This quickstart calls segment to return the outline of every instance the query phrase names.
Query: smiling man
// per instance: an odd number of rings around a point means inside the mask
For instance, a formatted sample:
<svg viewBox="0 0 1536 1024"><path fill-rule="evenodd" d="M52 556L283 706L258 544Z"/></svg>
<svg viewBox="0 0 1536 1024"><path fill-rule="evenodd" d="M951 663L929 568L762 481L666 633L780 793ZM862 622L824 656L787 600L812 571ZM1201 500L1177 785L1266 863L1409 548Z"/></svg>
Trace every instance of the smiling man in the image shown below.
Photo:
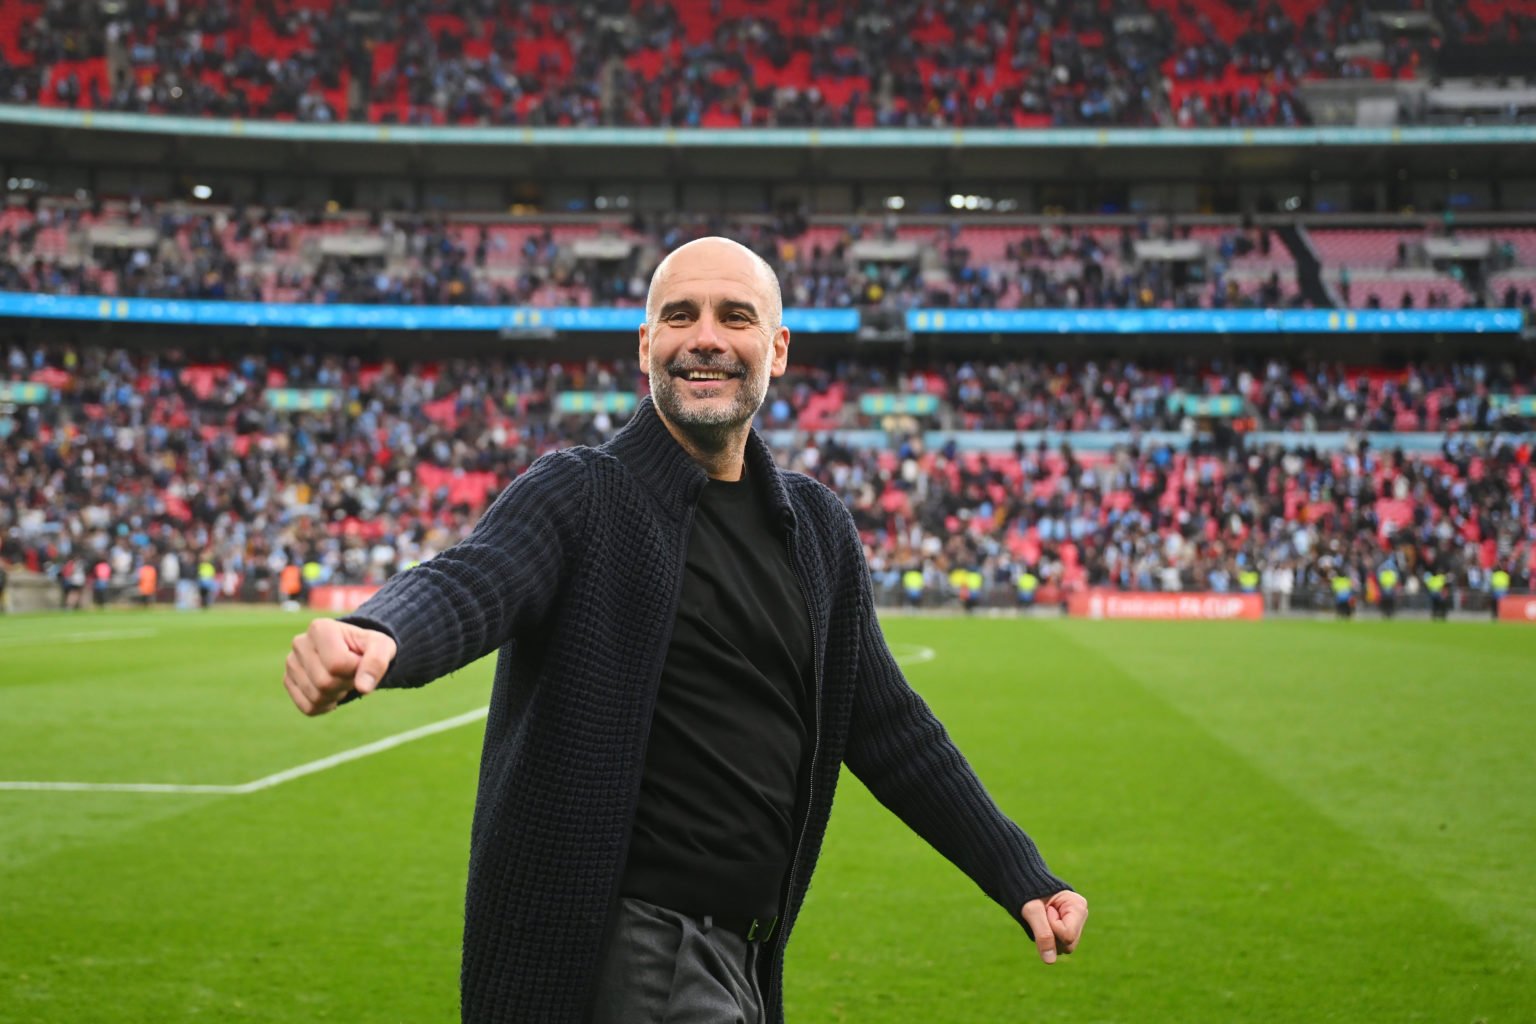
<svg viewBox="0 0 1536 1024"><path fill-rule="evenodd" d="M738 480L749 426L766 397L769 379L784 374L790 332L782 324L782 301L776 276L765 261L736 243L709 237L679 248L658 265L648 294L646 323L640 327L639 358L648 375L658 412L672 434L714 479ZM730 259L711 259L711 253L729 252Z"/></svg>
<svg viewBox="0 0 1536 1024"><path fill-rule="evenodd" d="M653 394L609 443L544 456L500 496L464 542L394 579L348 620L318 620L294 641L283 682L303 712L316 715L375 688L419 686L499 648L472 832L461 984L465 1022L781 1022L783 953L821 847L841 764L846 764L886 806L968 875L1032 935L1045 964L1075 949L1087 914L1086 901L1048 871L1031 840L997 808L931 712L904 680L878 628L860 538L835 494L806 476L780 470L751 424L772 378L785 372L789 341L777 279L763 259L729 239L703 238L673 251L654 272L638 348Z"/></svg>

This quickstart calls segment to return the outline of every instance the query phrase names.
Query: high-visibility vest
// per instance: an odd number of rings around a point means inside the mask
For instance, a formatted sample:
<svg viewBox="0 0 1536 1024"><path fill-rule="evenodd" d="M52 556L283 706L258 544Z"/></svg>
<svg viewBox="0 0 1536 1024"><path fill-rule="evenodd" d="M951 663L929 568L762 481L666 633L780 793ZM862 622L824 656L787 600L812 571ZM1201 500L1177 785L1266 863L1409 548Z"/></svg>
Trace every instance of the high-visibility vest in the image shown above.
<svg viewBox="0 0 1536 1024"><path fill-rule="evenodd" d="M1246 592L1253 592L1257 591L1260 581L1260 574L1252 569L1240 572L1239 579L1241 588Z"/></svg>
<svg viewBox="0 0 1536 1024"><path fill-rule="evenodd" d="M1396 589L1398 582L1398 573L1392 569L1383 569L1378 574L1378 578L1379 584L1383 591L1392 591Z"/></svg>
<svg viewBox="0 0 1536 1024"><path fill-rule="evenodd" d="M1506 592L1510 589L1511 581L1510 575L1507 571L1501 570L1497 570L1491 574L1491 587L1494 593L1501 594Z"/></svg>
<svg viewBox="0 0 1536 1024"><path fill-rule="evenodd" d="M1039 580L1034 574L1026 571L1020 574L1017 582L1017 586L1020 593L1025 596L1032 596L1039 585Z"/></svg>
<svg viewBox="0 0 1536 1024"><path fill-rule="evenodd" d="M147 564L140 567L138 571L138 589L141 596L153 597L157 588L157 571L154 566Z"/></svg>
<svg viewBox="0 0 1536 1024"><path fill-rule="evenodd" d="M305 563L302 568L303 579L307 582L312 584L318 582L322 575L323 571L321 564L312 560Z"/></svg>
<svg viewBox="0 0 1536 1024"><path fill-rule="evenodd" d="M1442 573L1437 573L1428 576L1425 582L1426 589L1433 595L1438 595L1443 592L1446 586L1446 576Z"/></svg>
<svg viewBox="0 0 1536 1024"><path fill-rule="evenodd" d="M1344 597L1349 596L1352 592L1352 583L1348 576L1341 575L1337 575L1332 578L1332 588L1336 597Z"/></svg>
<svg viewBox="0 0 1536 1024"><path fill-rule="evenodd" d="M978 571L972 570L967 575L967 584L970 590L973 595L978 594L984 589L985 581L983 574Z"/></svg>
<svg viewBox="0 0 1536 1024"><path fill-rule="evenodd" d="M299 594L302 588L302 579L300 567L291 563L282 569L280 576L280 590L283 595L291 597Z"/></svg>
<svg viewBox="0 0 1536 1024"><path fill-rule="evenodd" d="M216 577L217 571L213 563L205 560L199 563L197 572L200 580L208 582L212 582Z"/></svg>
<svg viewBox="0 0 1536 1024"><path fill-rule="evenodd" d="M917 570L908 570L902 574L902 584L904 589L909 593L920 593L923 589L923 575L921 571Z"/></svg>

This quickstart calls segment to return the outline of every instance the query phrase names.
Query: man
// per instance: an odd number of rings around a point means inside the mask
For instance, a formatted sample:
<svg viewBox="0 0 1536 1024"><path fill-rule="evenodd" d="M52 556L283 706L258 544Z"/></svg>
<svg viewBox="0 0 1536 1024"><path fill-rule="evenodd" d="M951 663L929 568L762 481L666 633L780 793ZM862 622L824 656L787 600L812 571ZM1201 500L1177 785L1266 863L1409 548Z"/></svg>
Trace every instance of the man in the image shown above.
<svg viewBox="0 0 1536 1024"><path fill-rule="evenodd" d="M1377 573L1378 599L1378 606L1383 618L1391 619L1394 615L1400 579L1395 561L1389 558L1382 564Z"/></svg>
<svg viewBox="0 0 1536 1024"><path fill-rule="evenodd" d="M1490 610L1492 619L1497 619L1499 614L1499 606L1502 600L1509 594L1512 583L1512 576L1503 565L1497 565L1490 575Z"/></svg>
<svg viewBox="0 0 1536 1024"><path fill-rule="evenodd" d="M926 583L923 569L915 565L902 572L902 583L903 591L907 605L914 608L921 607L923 600Z"/></svg>
<svg viewBox="0 0 1536 1024"><path fill-rule="evenodd" d="M1436 566L1424 575L1424 586L1429 595L1432 620L1443 621L1447 619L1450 601L1447 575Z"/></svg>
<svg viewBox="0 0 1536 1024"><path fill-rule="evenodd" d="M93 601L98 611L104 610L107 603L112 573L111 566L105 558L101 558L95 564L92 571Z"/></svg>
<svg viewBox="0 0 1536 1024"><path fill-rule="evenodd" d="M71 556L64 564L60 572L61 594L61 608L79 611L83 608L84 591L86 579L85 561L77 556Z"/></svg>
<svg viewBox="0 0 1536 1024"><path fill-rule="evenodd" d="M1016 583L1018 605L1022 608L1030 608L1034 606L1040 581L1029 566L1025 565L1019 571Z"/></svg>
<svg viewBox="0 0 1536 1024"><path fill-rule="evenodd" d="M625 428L601 448L572 448L543 457L501 495L464 542L394 579L347 621L318 620L294 641L283 682L300 710L313 715L380 686L418 686L500 648L473 821L461 982L463 1018L475 1022L780 1021L784 945L800 909L824 834L840 764L846 763L886 805L967 873L1033 935L1045 963L1077 947L1087 903L1047 870L1027 835L1000 813L921 699L908 688L881 636L859 536L838 497L806 476L780 471L751 425L771 378L785 372L788 342L777 281L765 262L732 241L709 237L683 246L661 263L653 277L638 349L653 391Z"/></svg>
<svg viewBox="0 0 1536 1024"><path fill-rule="evenodd" d="M1347 619L1351 617L1354 603L1354 593L1353 582L1346 568L1341 564L1334 572L1331 581L1337 619Z"/></svg>
<svg viewBox="0 0 1536 1024"><path fill-rule="evenodd" d="M136 572L137 582L137 594L136 601L141 607L148 609L154 604L158 587L158 572L151 559L153 553L146 553L146 557L141 563Z"/></svg>

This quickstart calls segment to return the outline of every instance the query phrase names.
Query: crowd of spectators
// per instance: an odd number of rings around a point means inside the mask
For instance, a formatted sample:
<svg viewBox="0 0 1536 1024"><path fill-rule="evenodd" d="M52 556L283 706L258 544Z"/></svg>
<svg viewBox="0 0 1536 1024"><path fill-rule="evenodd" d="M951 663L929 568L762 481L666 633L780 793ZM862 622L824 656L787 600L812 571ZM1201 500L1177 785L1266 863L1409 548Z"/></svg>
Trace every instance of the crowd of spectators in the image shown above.
<svg viewBox="0 0 1536 1024"><path fill-rule="evenodd" d="M1372 449L1361 434L1344 450L1317 450L1300 434L1295 443L1250 443L1242 431L1205 423L1181 441L1138 433L1120 434L1105 451L1075 451L1070 442L1003 435L988 453L961 450L953 438L962 428L998 426L987 411L999 397L1039 411L1038 428L1103 430L1121 421L1082 421L1078 407L1126 410L1162 427L1170 393L1195 378L1281 401L1314 401L1325 417L1368 405L1368 374L1275 365L1256 375L1214 367L1147 371L1124 365L1020 363L884 370L848 364L796 369L773 387L762 420L785 465L810 473L844 496L866 542L871 568L891 597L908 571L925 572L937 592L954 569L976 572L1004 595L1027 570L1051 593L1092 585L1134 589L1237 590L1246 571L1261 572L1277 593L1311 594L1341 569L1366 577L1388 559L1408 578L1434 567L1467 591L1481 591L1497 566L1527 585L1536 526L1528 434L1475 418L1489 388L1536 384L1529 372L1483 364L1413 368L1397 375L1397 393L1416 397L1449 387L1468 417L1448 424L1438 453L1414 455ZM633 362L531 362L505 358L398 363L277 352L219 360L174 352L11 346L2 376L46 384L50 399L0 413L0 562L74 581L105 564L104 579L124 586L144 564L157 567L162 587L192 578L204 564L239 595L269 598L284 567L313 564L312 584L378 582L463 538L489 499L544 451L571 443L597 443L622 424L623 414L562 412L562 393L644 390ZM953 382L940 418L877 423L889 430L887 447L851 447L837 430L798 430L797 410L844 388L851 406L863 389L931 394L935 381ZM278 408L277 389L327 389L337 398L299 412ZM922 427L955 426L930 448Z"/></svg>
<svg viewBox="0 0 1536 1024"><path fill-rule="evenodd" d="M358 5L272 0L238 6L226 0L86 4L4 0L13 10L17 38L0 45L0 96L10 102L203 116L483 124L745 126L1295 125L1309 120L1293 88L1309 77L1397 76L1414 73L1434 41L1409 38L1353 0L1305 4L1216 0L1194 3L962 0L768 0L679 5L588 0L580 5L499 0L388 0ZM1492 26L1464 3L1434 0L1444 40L1480 39L1496 30L1517 34L1531 25L1512 11Z"/></svg>
<svg viewBox="0 0 1536 1024"><path fill-rule="evenodd" d="M1164 445L1121 444L1095 459L1077 455L1069 447L1018 446L1003 459L968 459L949 445L931 453L909 440L891 461L877 452L824 443L788 454L790 464L815 475L843 494L865 538L872 573L891 597L903 592L902 575L917 567L938 593L955 568L980 572L990 593L1009 593L1025 571L1037 577L1051 597L1080 588L1162 591L1264 592L1276 608L1327 606L1333 578L1343 574L1361 596L1388 565L1419 594L1426 573L1445 573L1462 592L1483 593L1495 568L1509 572L1516 586L1529 587L1536 540L1529 503L1532 496L1529 443L1511 434L1448 439L1440 456L1427 459L1374 451L1362 443L1332 454L1298 446L1195 445L1183 452Z"/></svg>
<svg viewBox="0 0 1536 1024"><path fill-rule="evenodd" d="M947 288L918 288L908 304L1000 308L1272 308L1303 304L1293 280L1283 281L1277 269L1242 281L1228 274L1239 251L1261 250L1267 257L1278 244L1270 230L1232 224L1211 241L1207 259L1190 263L1136 259L1135 242L1189 237L1188 229L1177 230L1167 221L1156 225L1144 218L1134 225L1108 231L1065 224L1046 227L1008 244L1001 260L989 262L973 255L961 226L953 225L936 244L948 276Z"/></svg>
<svg viewBox="0 0 1536 1024"><path fill-rule="evenodd" d="M1172 33L1165 15L1146 33L1116 33L1116 14L1145 11L1137 0L1122 0L1103 10L1061 0L1041 0L1024 8L991 0L969 2L780 0L757 4L639 5L620 0L591 0L579 6L485 0L319 5L271 0L256 4L251 26L240 24L228 2L130 3L112 9L50 1L24 23L9 59L0 68L0 91L13 101L155 113L455 123L595 125L1011 125L1155 123L1153 105L1160 99L1158 66Z"/></svg>
<svg viewBox="0 0 1536 1024"><path fill-rule="evenodd" d="M646 214L592 224L526 223L503 219L458 220L393 212L323 214L271 208L128 203L32 202L0 209L0 291L121 297L414 305L639 306L651 270L664 253L701 234L727 234L758 251L779 272L787 306L904 311L913 307L1018 308L1279 308L1305 304L1289 254L1270 229L1241 224L1202 228L1203 259L1182 263L1137 257L1135 246L1146 239L1190 239L1190 228L1144 218L1118 227L1062 222L1008 226L956 221L927 227L903 222L896 214L813 227L797 213L758 219ZM1447 277L1421 299L1426 305L1484 304L1485 295ZM1382 306L1372 280L1351 281L1348 267L1340 271L1340 294L1348 305ZM1532 280L1492 289L1486 299L1532 308ZM581 240L596 235L620 242L621 258L583 255ZM898 259L868 256L864 243L903 242L911 255ZM336 239L356 241L361 249L326 249ZM1410 307L1414 293L1400 290L1394 304Z"/></svg>
<svg viewBox="0 0 1536 1024"><path fill-rule="evenodd" d="M835 394L839 399L836 417L816 420L850 430L889 426L886 416L862 413L858 398L864 394L934 395L938 409L922 423L933 429L958 431L1171 432L1192 435L1207 428L1209 417L1190 412L1190 399L1229 397L1238 402L1219 422L1234 434L1258 432L1442 432L1523 430L1527 422L1505 403L1509 397L1536 393L1536 369L1494 360L1449 364L1413 364L1391 369L1259 358L1244 360L1051 360L994 358L989 360L939 361L899 371L848 359L819 368L796 368L778 383L766 410L769 426L792 426L817 395Z"/></svg>
<svg viewBox="0 0 1536 1024"><path fill-rule="evenodd" d="M378 241L381 252L356 258L325 254L313 241L324 231L320 215L273 209L204 212L167 207L150 209L135 201L108 218L84 206L42 206L29 212L14 208L0 223L0 290L44 293L223 300L422 305L478 305L553 304L540 287L555 277L558 251L547 236L530 240L521 248L518 265L502 275L486 272L493 241L486 232L450 233L441 221L398 222L383 213L358 226L358 232ZM103 224L150 229L149 237L95 244L89 228ZM586 293L578 303L608 302L613 297L585 288L587 278L577 275L567 281Z"/></svg>

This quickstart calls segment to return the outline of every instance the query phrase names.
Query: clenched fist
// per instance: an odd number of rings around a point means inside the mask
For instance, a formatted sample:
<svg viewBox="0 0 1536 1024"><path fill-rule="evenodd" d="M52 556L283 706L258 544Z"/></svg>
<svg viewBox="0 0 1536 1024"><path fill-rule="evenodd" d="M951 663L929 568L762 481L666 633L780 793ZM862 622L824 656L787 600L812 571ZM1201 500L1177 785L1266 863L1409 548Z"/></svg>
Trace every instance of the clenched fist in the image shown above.
<svg viewBox="0 0 1536 1024"><path fill-rule="evenodd" d="M388 634L331 619L316 619L305 632L295 637L285 665L284 685L295 704L304 714L314 716L330 711L352 690L364 693L374 691L397 652L396 643Z"/></svg>
<svg viewBox="0 0 1536 1024"><path fill-rule="evenodd" d="M1041 959L1046 964L1055 964L1058 954L1070 954L1076 950L1088 913L1087 900L1075 891L1062 890L1044 900L1034 899L1023 905L1021 915L1035 939Z"/></svg>

